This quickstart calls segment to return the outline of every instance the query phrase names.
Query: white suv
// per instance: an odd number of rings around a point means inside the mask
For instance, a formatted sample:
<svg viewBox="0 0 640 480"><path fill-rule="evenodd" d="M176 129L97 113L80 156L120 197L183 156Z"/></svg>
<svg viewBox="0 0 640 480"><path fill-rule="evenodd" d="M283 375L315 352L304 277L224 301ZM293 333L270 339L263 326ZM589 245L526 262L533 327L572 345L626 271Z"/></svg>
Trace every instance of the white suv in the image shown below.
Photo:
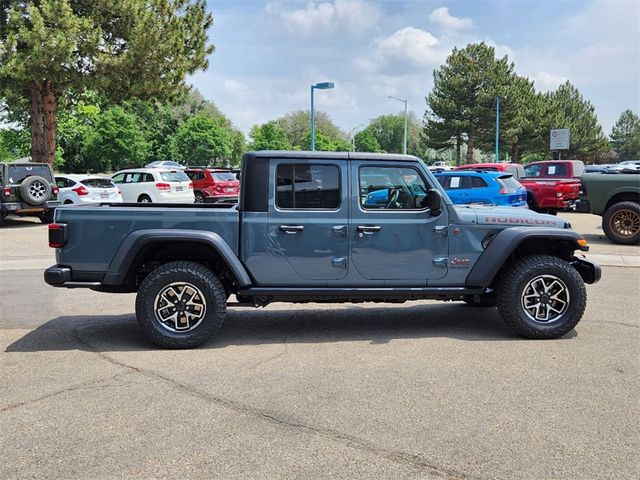
<svg viewBox="0 0 640 480"><path fill-rule="evenodd" d="M55 176L56 185L59 187L58 200L64 204L92 204L104 202L107 203L119 203L123 202L121 193L109 178L96 176L84 175L61 174Z"/></svg>
<svg viewBox="0 0 640 480"><path fill-rule="evenodd" d="M158 203L194 203L195 199L193 191L193 184L183 171L157 168L141 168L124 170L117 172L111 177L113 182L120 188L124 203L147 203L151 202Z"/></svg>

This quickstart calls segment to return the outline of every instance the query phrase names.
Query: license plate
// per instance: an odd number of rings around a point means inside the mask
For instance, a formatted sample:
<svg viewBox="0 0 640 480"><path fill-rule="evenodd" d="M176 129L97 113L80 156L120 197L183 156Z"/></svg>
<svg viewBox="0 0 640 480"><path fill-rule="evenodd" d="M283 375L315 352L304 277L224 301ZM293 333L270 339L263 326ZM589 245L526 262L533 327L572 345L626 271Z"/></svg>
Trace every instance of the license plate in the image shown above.
<svg viewBox="0 0 640 480"><path fill-rule="evenodd" d="M100 196L102 198L109 198L109 193L107 192L103 192L105 193L101 193Z"/></svg>
<svg viewBox="0 0 640 480"><path fill-rule="evenodd" d="M519 196L518 199L518 201L523 201L523 197L521 196Z"/></svg>
<svg viewBox="0 0 640 480"><path fill-rule="evenodd" d="M184 187L180 186L176 186L176 191L183 191Z"/></svg>
<svg viewBox="0 0 640 480"><path fill-rule="evenodd" d="M226 187L225 190L226 192L230 192L234 191L234 187Z"/></svg>

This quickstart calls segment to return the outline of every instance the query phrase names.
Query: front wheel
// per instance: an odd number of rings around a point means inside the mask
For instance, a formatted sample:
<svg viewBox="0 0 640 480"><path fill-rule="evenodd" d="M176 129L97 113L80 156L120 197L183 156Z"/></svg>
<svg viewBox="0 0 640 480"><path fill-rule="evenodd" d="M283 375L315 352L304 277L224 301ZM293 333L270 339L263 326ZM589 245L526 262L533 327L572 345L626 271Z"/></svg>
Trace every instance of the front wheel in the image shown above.
<svg viewBox="0 0 640 480"><path fill-rule="evenodd" d="M39 218L42 223L44 224L48 224L53 223L54 219L55 210L53 209L49 209L39 214Z"/></svg>
<svg viewBox="0 0 640 480"><path fill-rule="evenodd" d="M607 209L603 217L602 226L606 236L611 242L622 244L638 244L640 241L640 204L630 201L616 203Z"/></svg>
<svg viewBox="0 0 640 480"><path fill-rule="evenodd" d="M182 261L174 261L162 265L148 275L141 284L136 299L136 316L141 327L151 341L160 347L179 349L194 348L204 343L216 333L223 323L226 307L226 295L224 287L214 273L204 266L194 262Z"/></svg>
<svg viewBox="0 0 640 480"><path fill-rule="evenodd" d="M498 309L504 321L510 328L523 337L535 339L544 339L559 338L572 330L580 320L586 307L586 291L584 283L578 272L567 262L556 257L545 255L536 255L523 258L505 269L499 280L497 291Z"/></svg>

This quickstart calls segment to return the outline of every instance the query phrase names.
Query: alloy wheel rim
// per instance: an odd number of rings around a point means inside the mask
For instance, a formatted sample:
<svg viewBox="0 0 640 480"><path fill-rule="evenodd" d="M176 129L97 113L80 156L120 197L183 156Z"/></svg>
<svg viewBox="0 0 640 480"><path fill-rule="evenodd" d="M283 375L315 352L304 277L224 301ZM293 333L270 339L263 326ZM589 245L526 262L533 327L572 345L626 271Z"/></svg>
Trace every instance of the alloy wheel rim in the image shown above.
<svg viewBox="0 0 640 480"><path fill-rule="evenodd" d="M174 282L162 288L155 298L154 305L154 311L156 319L162 327L173 333L185 333L194 330L203 320L206 314L206 303L205 298L201 290L193 284L186 282Z"/></svg>
<svg viewBox="0 0 640 480"><path fill-rule="evenodd" d="M45 185L41 182L38 181L29 186L29 192L30 196L35 199L40 199L44 197L45 195L46 189Z"/></svg>
<svg viewBox="0 0 640 480"><path fill-rule="evenodd" d="M609 224L611 229L619 235L623 237L632 237L640 232L640 215L636 212L630 209L622 209L615 213L611 218Z"/></svg>
<svg viewBox="0 0 640 480"><path fill-rule="evenodd" d="M556 321L565 314L569 306L570 300L570 294L567 285L558 277L551 275L540 275L528 282L524 288L521 298L521 304L527 316L535 322L539 323L548 324Z"/></svg>

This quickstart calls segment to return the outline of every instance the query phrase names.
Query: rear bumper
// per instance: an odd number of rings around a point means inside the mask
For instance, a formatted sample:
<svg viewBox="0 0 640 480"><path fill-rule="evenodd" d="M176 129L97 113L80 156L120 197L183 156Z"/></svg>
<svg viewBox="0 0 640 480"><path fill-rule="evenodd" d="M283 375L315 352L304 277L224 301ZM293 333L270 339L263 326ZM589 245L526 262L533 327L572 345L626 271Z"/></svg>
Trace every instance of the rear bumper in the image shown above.
<svg viewBox="0 0 640 480"><path fill-rule="evenodd" d="M205 197L205 202L208 203L237 203L238 199L238 195L234 195L230 196L217 196Z"/></svg>
<svg viewBox="0 0 640 480"><path fill-rule="evenodd" d="M93 288L101 286L101 282L93 281L72 281L72 272L70 267L55 265L45 270L44 275L44 279L46 283L54 287L77 288Z"/></svg>
<svg viewBox="0 0 640 480"><path fill-rule="evenodd" d="M578 212L585 213L590 213L591 209L589 201L587 200L579 199L581 200L577 200L575 204L577 213Z"/></svg>
<svg viewBox="0 0 640 480"><path fill-rule="evenodd" d="M47 210L54 209L62 204L58 201L47 201L42 205L36 206L23 202L12 202L0 203L0 209L7 212L12 213L35 213L42 212Z"/></svg>

